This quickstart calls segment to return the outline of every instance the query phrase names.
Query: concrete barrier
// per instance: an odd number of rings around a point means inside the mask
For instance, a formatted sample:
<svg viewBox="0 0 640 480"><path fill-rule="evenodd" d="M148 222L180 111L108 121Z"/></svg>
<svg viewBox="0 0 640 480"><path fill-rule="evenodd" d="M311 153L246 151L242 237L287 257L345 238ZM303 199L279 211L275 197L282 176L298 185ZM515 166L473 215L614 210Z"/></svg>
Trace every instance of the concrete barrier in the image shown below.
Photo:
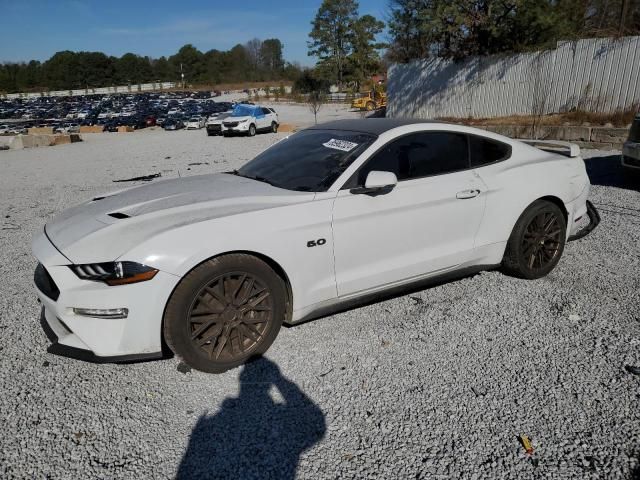
<svg viewBox="0 0 640 480"><path fill-rule="evenodd" d="M512 125L486 125L477 127L513 138L536 138L542 140L556 140L573 142L584 148L607 149L619 150L626 139L628 135L628 129L624 128L593 127L579 126L548 126L544 125L538 126L534 129L532 126Z"/></svg>
<svg viewBox="0 0 640 480"><path fill-rule="evenodd" d="M46 135L46 134L50 135L54 134L53 127L33 127L28 129L28 135Z"/></svg>
<svg viewBox="0 0 640 480"><path fill-rule="evenodd" d="M79 134L60 134L58 135L19 135L3 138L2 144L12 150L27 148L32 148L68 144L83 141Z"/></svg>
<svg viewBox="0 0 640 480"><path fill-rule="evenodd" d="M102 133L104 130L104 126L95 125L93 126L80 126L79 134L80 133Z"/></svg>

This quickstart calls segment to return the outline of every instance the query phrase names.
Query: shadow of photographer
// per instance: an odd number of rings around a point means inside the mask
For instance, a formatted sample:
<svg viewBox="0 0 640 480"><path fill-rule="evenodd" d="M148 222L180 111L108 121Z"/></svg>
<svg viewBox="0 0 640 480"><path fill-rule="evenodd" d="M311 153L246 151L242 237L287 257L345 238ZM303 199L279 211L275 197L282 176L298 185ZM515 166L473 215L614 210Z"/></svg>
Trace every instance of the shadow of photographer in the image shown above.
<svg viewBox="0 0 640 480"><path fill-rule="evenodd" d="M177 479L271 479L293 479L301 454L322 439L326 431L325 418L320 408L302 392L298 386L284 377L276 364L265 358L260 358L245 365L240 375L240 391L238 397L225 399L219 411L213 416L201 416L191 434L189 444L177 472ZM282 401L273 392L274 386Z"/></svg>

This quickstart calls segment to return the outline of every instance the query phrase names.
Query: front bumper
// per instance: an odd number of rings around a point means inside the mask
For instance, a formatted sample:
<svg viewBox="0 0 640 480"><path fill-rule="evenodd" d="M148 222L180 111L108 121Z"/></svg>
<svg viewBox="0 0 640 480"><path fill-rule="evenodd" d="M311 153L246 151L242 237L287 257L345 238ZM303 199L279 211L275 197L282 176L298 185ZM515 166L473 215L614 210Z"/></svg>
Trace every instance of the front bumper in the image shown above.
<svg viewBox="0 0 640 480"><path fill-rule="evenodd" d="M152 280L129 285L109 286L101 282L81 280L67 267L71 262L58 252L43 232L35 237L32 245L34 254L41 264L40 273L35 275L36 293L42 304L41 322L45 328L45 332L53 344L48 348L48 352L96 362L115 362L152 359L162 357L162 319L166 303L180 277L160 271ZM102 309L127 308L129 312L127 318L117 319L96 318L75 314L73 308L89 308Z"/></svg>
<svg viewBox="0 0 640 480"><path fill-rule="evenodd" d="M223 123L222 126L222 132L225 133L246 133L249 129L249 127L251 123L247 121L244 122L236 124L238 125L230 126L228 125Z"/></svg>

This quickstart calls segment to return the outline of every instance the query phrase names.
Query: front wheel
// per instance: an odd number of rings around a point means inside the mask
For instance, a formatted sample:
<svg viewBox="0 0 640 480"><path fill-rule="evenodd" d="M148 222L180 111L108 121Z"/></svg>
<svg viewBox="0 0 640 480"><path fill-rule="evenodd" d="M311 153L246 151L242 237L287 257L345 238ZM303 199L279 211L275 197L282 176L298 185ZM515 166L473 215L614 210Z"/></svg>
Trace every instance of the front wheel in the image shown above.
<svg viewBox="0 0 640 480"><path fill-rule="evenodd" d="M271 132L273 133L277 133L278 129L278 124L276 122L272 122L271 127Z"/></svg>
<svg viewBox="0 0 640 480"><path fill-rule="evenodd" d="M567 225L565 216L560 208L553 203L545 200L540 200L533 203L519 218L508 241L502 265L505 272L514 276L526 279L537 279L545 276L553 270L559 261L565 246Z"/></svg>
<svg viewBox="0 0 640 480"><path fill-rule="evenodd" d="M263 354L275 340L285 316L286 304L286 291L282 279L262 260L246 254L231 254L208 260L187 274L176 288L167 305L164 316L164 335L167 345L189 365L198 370L213 373L221 373L244 363L251 358Z"/></svg>
<svg viewBox="0 0 640 480"><path fill-rule="evenodd" d="M256 135L256 128L254 124L251 124L249 127L248 132L248 136L252 137Z"/></svg>

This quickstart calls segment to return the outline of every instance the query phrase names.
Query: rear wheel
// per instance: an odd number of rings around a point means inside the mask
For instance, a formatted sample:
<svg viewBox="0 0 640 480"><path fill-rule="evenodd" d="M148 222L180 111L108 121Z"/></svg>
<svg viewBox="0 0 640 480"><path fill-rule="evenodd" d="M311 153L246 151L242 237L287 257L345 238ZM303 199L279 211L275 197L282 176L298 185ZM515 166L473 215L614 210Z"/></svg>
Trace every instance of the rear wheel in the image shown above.
<svg viewBox="0 0 640 480"><path fill-rule="evenodd" d="M190 366L199 370L212 373L220 373L243 364L248 360L265 352L275 340L285 315L286 296L284 282L265 262L252 256L243 254L230 254L207 261L194 269L181 281L168 302L164 317L164 335L167 345Z"/></svg>
<svg viewBox="0 0 640 480"><path fill-rule="evenodd" d="M524 279L536 279L546 276L557 265L563 252L566 240L566 219L561 209L553 203L545 200L539 200L532 204L519 218L508 242L502 264L503 270L507 273Z"/></svg>

